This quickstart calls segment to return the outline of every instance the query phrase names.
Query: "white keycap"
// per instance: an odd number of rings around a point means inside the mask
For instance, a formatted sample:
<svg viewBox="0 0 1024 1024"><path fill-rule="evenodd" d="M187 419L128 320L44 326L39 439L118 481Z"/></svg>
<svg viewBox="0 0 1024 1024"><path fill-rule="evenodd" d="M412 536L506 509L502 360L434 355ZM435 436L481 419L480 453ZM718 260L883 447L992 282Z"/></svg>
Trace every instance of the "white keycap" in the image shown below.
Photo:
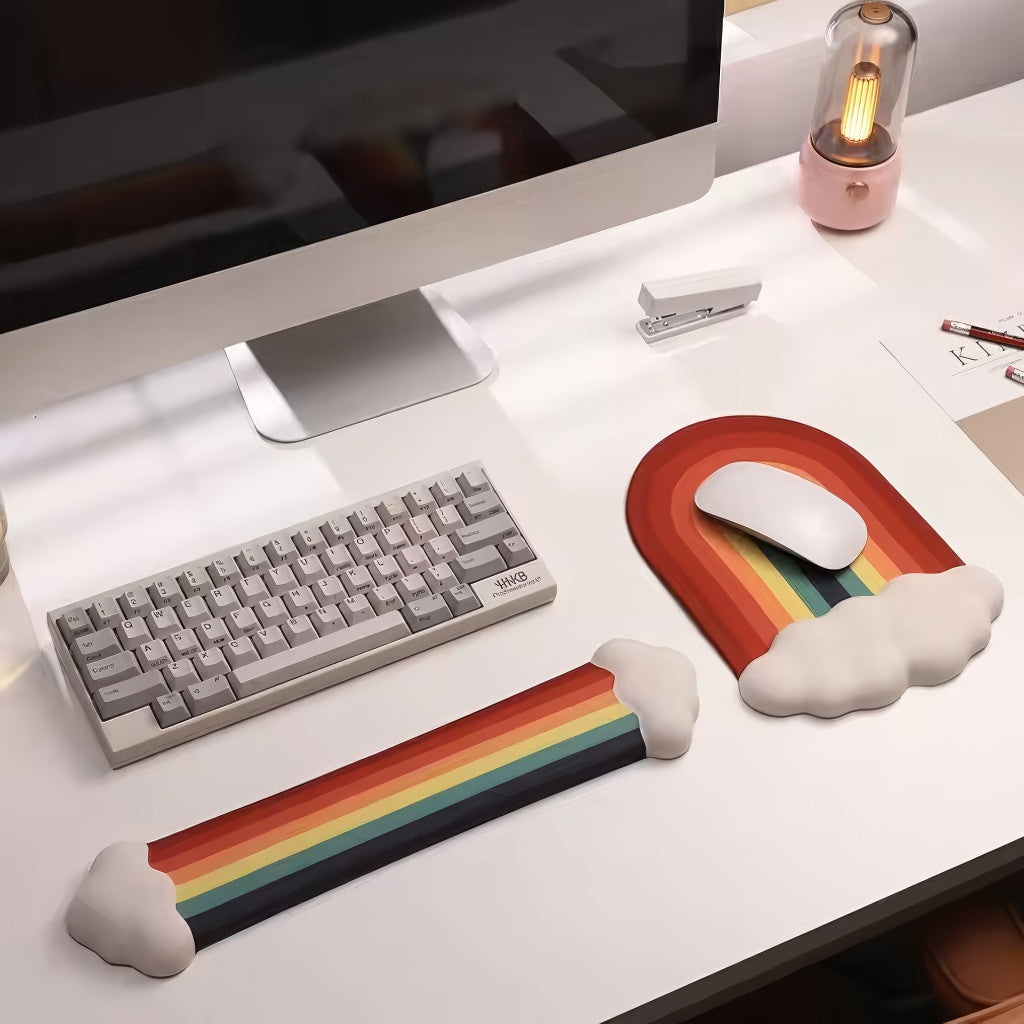
<svg viewBox="0 0 1024 1024"><path fill-rule="evenodd" d="M374 510L385 527L401 523L409 518L410 513L400 496L393 494L383 499L375 506Z"/></svg>
<svg viewBox="0 0 1024 1024"><path fill-rule="evenodd" d="M264 577L271 595L279 596L298 586L298 582L290 565L281 565L272 568Z"/></svg>
<svg viewBox="0 0 1024 1024"><path fill-rule="evenodd" d="M289 646L279 626L276 625L259 631L253 635L252 640L256 649L262 658L289 650Z"/></svg>
<svg viewBox="0 0 1024 1024"><path fill-rule="evenodd" d="M490 485L483 471L478 468L470 468L463 471L456 476L456 482L466 496L472 496L490 489Z"/></svg>
<svg viewBox="0 0 1024 1024"><path fill-rule="evenodd" d="M161 728L166 728L189 719L190 714L181 694L177 692L172 692L160 696L151 703L154 716Z"/></svg>
<svg viewBox="0 0 1024 1024"><path fill-rule="evenodd" d="M463 493L452 477L447 474L438 479L430 488L431 493L439 506L449 505L463 498Z"/></svg>
<svg viewBox="0 0 1024 1024"><path fill-rule="evenodd" d="M340 579L346 591L350 596L370 590L375 586L373 580L365 566L357 566L342 572Z"/></svg>
<svg viewBox="0 0 1024 1024"><path fill-rule="evenodd" d="M181 629L181 624L173 608L167 607L156 608L146 619L150 631L154 638L162 639Z"/></svg>
<svg viewBox="0 0 1024 1024"><path fill-rule="evenodd" d="M280 596L275 596L260 601L254 608L262 627L266 628L281 624L290 616Z"/></svg>
<svg viewBox="0 0 1024 1024"><path fill-rule="evenodd" d="M313 526L300 529L292 538L301 556L315 554L325 550L328 544L318 528Z"/></svg>
<svg viewBox="0 0 1024 1024"><path fill-rule="evenodd" d="M242 579L244 574L232 558L225 556L214 559L207 568L210 576L216 587L229 587Z"/></svg>
<svg viewBox="0 0 1024 1024"><path fill-rule="evenodd" d="M235 698L226 676L221 675L201 682L188 687L181 692L186 705L193 716L203 714L234 702Z"/></svg>
<svg viewBox="0 0 1024 1024"><path fill-rule="evenodd" d="M168 651L166 644L161 640L153 640L140 646L135 652L141 667L145 672L162 668L169 664L173 660Z"/></svg>
<svg viewBox="0 0 1024 1024"><path fill-rule="evenodd" d="M367 566L376 586L378 586L398 580L402 574L394 557L389 555L376 559Z"/></svg>
<svg viewBox="0 0 1024 1024"><path fill-rule="evenodd" d="M235 557L235 561L244 578L257 575L267 571L271 568L271 563L263 549L257 546L247 546Z"/></svg>
<svg viewBox="0 0 1024 1024"><path fill-rule="evenodd" d="M187 599L180 604L177 611L182 627L192 628L213 617L203 597L196 596Z"/></svg>
<svg viewBox="0 0 1024 1024"><path fill-rule="evenodd" d="M431 592L428 587L423 576L419 574L415 574L397 581L396 590L404 603L414 602L428 596Z"/></svg>
<svg viewBox="0 0 1024 1024"><path fill-rule="evenodd" d="M188 659L182 659L171 663L162 670L165 681L171 691L179 691L190 685L199 682L200 678L192 661Z"/></svg>
<svg viewBox="0 0 1024 1024"><path fill-rule="evenodd" d="M316 610L309 618L318 636L323 637L345 628L346 624L340 611L336 606L330 605Z"/></svg>
<svg viewBox="0 0 1024 1024"><path fill-rule="evenodd" d="M355 564L349 549L344 544L340 543L326 550L321 556L321 562L327 570L329 574L337 576L344 570L351 567Z"/></svg>
<svg viewBox="0 0 1024 1024"><path fill-rule="evenodd" d="M477 609L481 607L481 603L470 586L463 584L446 590L443 595L445 601L455 617Z"/></svg>
<svg viewBox="0 0 1024 1024"><path fill-rule="evenodd" d="M429 588L433 594L437 594L459 583L448 563L440 563L427 570L423 577L426 581Z"/></svg>
<svg viewBox="0 0 1024 1024"><path fill-rule="evenodd" d="M74 659L80 670L84 669L87 664L110 657L121 652L122 648L113 629L108 627L93 633L88 633L76 638L71 645L71 651Z"/></svg>
<svg viewBox="0 0 1024 1024"><path fill-rule="evenodd" d="M322 579L328 575L319 557L315 555L301 557L292 567L299 586L310 586L318 580Z"/></svg>
<svg viewBox="0 0 1024 1024"><path fill-rule="evenodd" d="M362 506L349 515L348 519L357 536L361 536L378 532L383 528L383 523L378 514L372 507Z"/></svg>
<svg viewBox="0 0 1024 1024"><path fill-rule="evenodd" d="M97 599L90 607L88 611L89 617L93 625L97 630L112 626L124 619L117 601L110 597Z"/></svg>
<svg viewBox="0 0 1024 1024"><path fill-rule="evenodd" d="M192 660L201 679L209 679L219 674L225 673L229 670L222 648L218 647L201 652Z"/></svg>
<svg viewBox="0 0 1024 1024"><path fill-rule="evenodd" d="M381 615L388 611L400 609L402 602L393 584L385 584L367 592L366 597L376 615Z"/></svg>
<svg viewBox="0 0 1024 1024"><path fill-rule="evenodd" d="M338 606L347 623L351 626L375 617L373 610L364 594L358 594L348 598Z"/></svg>
<svg viewBox="0 0 1024 1024"><path fill-rule="evenodd" d="M236 584L234 588L242 604L250 607L255 605L260 601L271 596L264 580L260 574L244 578Z"/></svg>
<svg viewBox="0 0 1024 1024"><path fill-rule="evenodd" d="M286 535L282 535L271 538L264 546L264 550L272 566L279 566L291 563L299 558L300 554L292 538Z"/></svg>
<svg viewBox="0 0 1024 1024"><path fill-rule="evenodd" d="M438 503L433 496L429 488L423 485L418 485L411 488L404 496L404 502L412 516L419 516L429 513L437 507Z"/></svg>
<svg viewBox="0 0 1024 1024"><path fill-rule="evenodd" d="M257 661L260 657L248 635L228 642L222 649L228 663L232 669Z"/></svg>
<svg viewBox="0 0 1024 1024"><path fill-rule="evenodd" d="M424 546L425 551L432 564L436 565L450 561L456 557L458 553L455 549L450 537L444 536L427 542Z"/></svg>
<svg viewBox="0 0 1024 1024"><path fill-rule="evenodd" d="M404 525L404 530L412 545L421 545L427 541L438 536L438 532L428 515L417 515Z"/></svg>
<svg viewBox="0 0 1024 1024"><path fill-rule="evenodd" d="M412 631L417 632L452 618L452 612L440 594L433 594L402 608L402 615Z"/></svg>
<svg viewBox="0 0 1024 1024"><path fill-rule="evenodd" d="M115 627L117 637L123 649L130 652L153 638L142 617L134 617L123 621Z"/></svg>
<svg viewBox="0 0 1024 1024"><path fill-rule="evenodd" d="M494 492L485 492L467 498L456 506L458 511L466 525L477 523L485 519L499 514L504 511L503 507Z"/></svg>
<svg viewBox="0 0 1024 1024"><path fill-rule="evenodd" d="M497 545L498 551L509 568L512 568L530 561L535 558L534 554L521 536L514 536L503 540Z"/></svg>
<svg viewBox="0 0 1024 1024"><path fill-rule="evenodd" d="M392 554L400 550L409 546L409 540L405 532L401 526L393 525L384 528L378 536L378 541L384 554Z"/></svg>
<svg viewBox="0 0 1024 1024"><path fill-rule="evenodd" d="M145 706L168 692L160 671L152 671L100 688L94 695L95 704L101 719L106 720L129 712Z"/></svg>
<svg viewBox="0 0 1024 1024"><path fill-rule="evenodd" d="M93 631L93 625L82 607L75 607L66 611L58 620L58 627L66 643L70 644L76 638Z"/></svg>
<svg viewBox="0 0 1024 1024"><path fill-rule="evenodd" d="M205 651L217 648L228 642L232 638L223 619L216 618L207 621L199 626L196 633Z"/></svg>
<svg viewBox="0 0 1024 1024"><path fill-rule="evenodd" d="M248 607L231 612L225 621L231 634L234 639L247 636L261 628L261 624L252 608Z"/></svg>
<svg viewBox="0 0 1024 1024"><path fill-rule="evenodd" d="M495 545L507 538L516 536L518 531L510 516L503 512L472 525L468 525L455 531L449 537L459 554L466 554L484 547Z"/></svg>
<svg viewBox="0 0 1024 1024"><path fill-rule="evenodd" d="M177 583L184 597L203 596L211 590L215 585L207 570L201 566L193 566L183 571L177 578Z"/></svg>
<svg viewBox="0 0 1024 1024"><path fill-rule="evenodd" d="M507 568L496 547L490 546L468 554L459 556L449 564L460 583L473 583L502 571Z"/></svg>
<svg viewBox="0 0 1024 1024"><path fill-rule="evenodd" d="M139 674L140 670L135 656L127 652L122 652L86 665L83 677L90 692L94 694L101 688Z"/></svg>
<svg viewBox="0 0 1024 1024"><path fill-rule="evenodd" d="M157 579L147 588L147 592L155 607L162 608L174 606L184 599L185 595L175 580L169 577L162 577Z"/></svg>
<svg viewBox="0 0 1024 1024"><path fill-rule="evenodd" d="M119 599L119 603L126 619L147 615L154 610L154 605L143 587L136 587L125 591Z"/></svg>
<svg viewBox="0 0 1024 1024"><path fill-rule="evenodd" d="M293 648L318 638L316 632L309 618L305 615L300 615L289 619L280 627L289 645Z"/></svg>
<svg viewBox="0 0 1024 1024"><path fill-rule="evenodd" d="M446 536L456 529L460 528L465 525L463 520L455 506L444 506L433 511L430 515L430 519L439 535Z"/></svg>
<svg viewBox="0 0 1024 1024"><path fill-rule="evenodd" d="M295 617L309 614L319 606L309 587L298 587L285 594L282 599L291 616Z"/></svg>
<svg viewBox="0 0 1024 1024"><path fill-rule="evenodd" d="M233 586L212 589L206 598L206 602L213 617L222 617L241 607L241 603Z"/></svg>
<svg viewBox="0 0 1024 1024"><path fill-rule="evenodd" d="M322 534L330 546L345 545L355 539L356 534L348 520L339 515L329 517L320 528Z"/></svg>
<svg viewBox="0 0 1024 1024"><path fill-rule="evenodd" d="M376 558L382 557L383 552L375 536L371 535L358 536L350 547L350 551L357 565L364 565Z"/></svg>
<svg viewBox="0 0 1024 1024"><path fill-rule="evenodd" d="M349 596L338 578L333 576L329 576L315 582L310 589L318 604L322 607L329 607L337 604Z"/></svg>
<svg viewBox="0 0 1024 1024"><path fill-rule="evenodd" d="M398 553L396 560L404 576L408 576L425 571L431 564L424 550L419 547L410 547Z"/></svg>
<svg viewBox="0 0 1024 1024"><path fill-rule="evenodd" d="M167 646L173 661L177 661L191 658L202 651L202 647L193 629L183 629L169 636L166 641Z"/></svg>

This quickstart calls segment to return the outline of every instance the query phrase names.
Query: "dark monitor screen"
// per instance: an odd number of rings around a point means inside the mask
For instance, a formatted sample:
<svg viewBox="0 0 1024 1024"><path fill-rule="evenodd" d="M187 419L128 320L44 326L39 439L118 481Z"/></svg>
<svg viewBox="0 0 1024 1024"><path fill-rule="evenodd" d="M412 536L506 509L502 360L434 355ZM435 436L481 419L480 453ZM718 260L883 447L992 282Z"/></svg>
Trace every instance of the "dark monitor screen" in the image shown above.
<svg viewBox="0 0 1024 1024"><path fill-rule="evenodd" d="M723 4L710 0L512 0L391 0L380 7L327 0L149 0L135 5L119 0L13 0L0 8L0 331L7 331L364 228L712 123L717 114Z"/></svg>

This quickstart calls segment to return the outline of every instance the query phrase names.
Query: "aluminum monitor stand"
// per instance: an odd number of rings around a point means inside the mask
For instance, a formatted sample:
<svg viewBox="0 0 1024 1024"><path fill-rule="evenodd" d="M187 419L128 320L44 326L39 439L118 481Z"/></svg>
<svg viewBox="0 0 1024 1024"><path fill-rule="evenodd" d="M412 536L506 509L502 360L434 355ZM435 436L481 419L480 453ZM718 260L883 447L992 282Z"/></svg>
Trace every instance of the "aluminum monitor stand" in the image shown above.
<svg viewBox="0 0 1024 1024"><path fill-rule="evenodd" d="M225 348L225 353L255 429L268 441L297 442L483 382L497 365L494 356L463 318L433 289L424 287Z"/></svg>

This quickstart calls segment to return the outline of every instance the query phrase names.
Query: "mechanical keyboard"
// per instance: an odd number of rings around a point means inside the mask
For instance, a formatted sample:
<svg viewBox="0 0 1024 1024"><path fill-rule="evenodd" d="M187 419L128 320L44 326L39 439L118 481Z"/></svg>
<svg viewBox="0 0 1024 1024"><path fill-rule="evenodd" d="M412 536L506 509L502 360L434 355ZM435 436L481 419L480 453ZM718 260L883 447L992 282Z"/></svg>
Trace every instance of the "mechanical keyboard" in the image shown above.
<svg viewBox="0 0 1024 1024"><path fill-rule="evenodd" d="M474 462L108 591L48 613L48 623L63 673L80 700L112 767L116 768L553 600L557 586L527 541L479 462Z"/></svg>

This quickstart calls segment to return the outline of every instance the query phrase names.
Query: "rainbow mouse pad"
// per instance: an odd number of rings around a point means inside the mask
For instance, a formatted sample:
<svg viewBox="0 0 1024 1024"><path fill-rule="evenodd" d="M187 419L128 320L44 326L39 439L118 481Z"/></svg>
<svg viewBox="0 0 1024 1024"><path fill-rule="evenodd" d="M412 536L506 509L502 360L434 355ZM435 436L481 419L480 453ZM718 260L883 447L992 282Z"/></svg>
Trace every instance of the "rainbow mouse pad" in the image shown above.
<svg viewBox="0 0 1024 1024"><path fill-rule="evenodd" d="M739 678L744 700L769 714L808 712L829 717L862 707L879 707L896 699L908 685L942 682L961 670L968 659L988 642L988 626L1001 606L1001 586L986 570L965 567L950 547L863 456L829 434L797 422L762 416L731 416L699 422L665 438L644 457L633 475L626 502L628 526L644 559L695 620ZM756 706L743 691L743 672L770 649L783 630L795 623L815 621L843 605L842 613L830 618L828 628L855 611L844 604L848 598L875 595L904 574L948 574L950 593L933 601L927 584L903 582L895 590L919 588L920 594L857 604L858 614L870 604L873 616L887 601L893 605L889 618L899 618L902 636L914 631L907 617L916 613L920 620L938 602L937 626L958 601L969 603L977 621L970 636L964 635L949 665L934 669L927 678L914 678L914 664L872 669L887 679L868 681L860 688L879 691L827 706L824 712L792 703L787 711ZM851 566L836 572L824 570L704 514L694 505L695 490L714 471L735 460L766 463L809 479L846 501L863 517L868 529L867 545ZM864 630L853 622L845 629L863 644ZM845 636L829 639L841 661ZM810 639L821 657L821 628ZM907 662L921 656L907 652ZM803 625L789 635L808 631Z"/></svg>

